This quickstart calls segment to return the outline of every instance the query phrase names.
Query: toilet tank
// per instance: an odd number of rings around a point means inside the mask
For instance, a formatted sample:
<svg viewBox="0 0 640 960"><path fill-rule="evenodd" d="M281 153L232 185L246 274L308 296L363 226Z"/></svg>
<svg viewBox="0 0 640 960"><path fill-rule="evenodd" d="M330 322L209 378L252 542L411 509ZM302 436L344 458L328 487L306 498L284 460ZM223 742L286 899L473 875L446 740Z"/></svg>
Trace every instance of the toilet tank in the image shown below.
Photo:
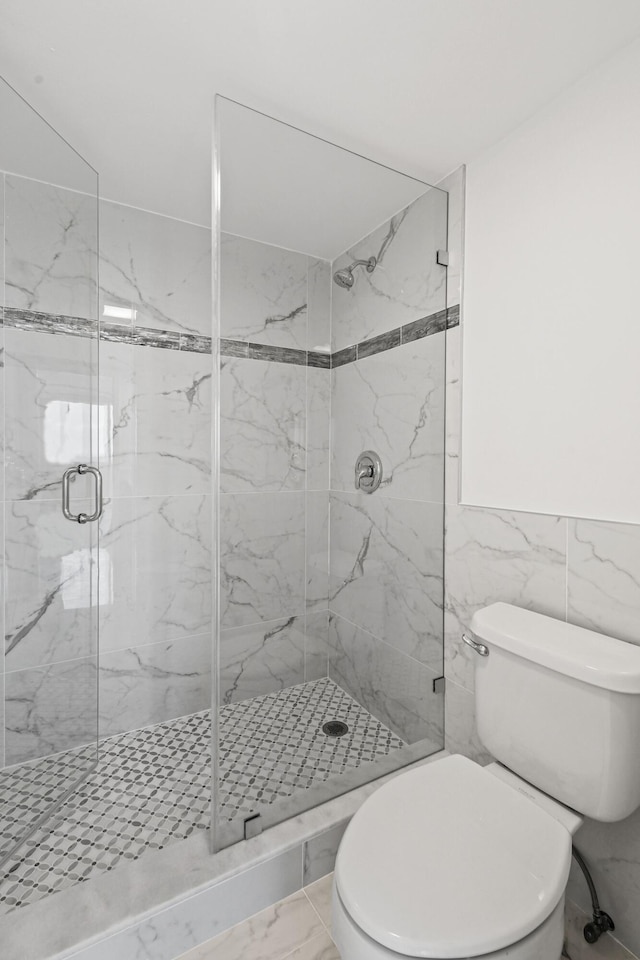
<svg viewBox="0 0 640 960"><path fill-rule="evenodd" d="M470 621L474 638L486 647L489 655L474 654L476 690L476 723L480 740L496 759L527 781L564 804L598 821L621 821L640 806L640 647L505 603L495 603L478 611Z"/></svg>

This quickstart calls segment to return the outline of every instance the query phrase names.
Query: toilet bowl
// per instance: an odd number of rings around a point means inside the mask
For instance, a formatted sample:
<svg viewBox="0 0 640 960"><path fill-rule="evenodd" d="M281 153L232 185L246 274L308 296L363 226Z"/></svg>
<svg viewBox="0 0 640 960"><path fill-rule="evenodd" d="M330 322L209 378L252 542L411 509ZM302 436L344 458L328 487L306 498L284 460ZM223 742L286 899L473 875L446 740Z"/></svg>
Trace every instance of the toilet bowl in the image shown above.
<svg viewBox="0 0 640 960"><path fill-rule="evenodd" d="M403 957L460 958L551 960L561 955L564 924L564 898L571 860L572 835L581 823L581 818L497 764L484 768L466 758L455 755L440 759L400 775L373 794L353 818L343 838L336 862L333 897L333 935L343 960L390 960Z"/></svg>
<svg viewBox="0 0 640 960"><path fill-rule="evenodd" d="M507 957L511 960L546 960L559 956L564 934L564 895L551 915L532 933L514 945L483 955L479 960L502 960ZM334 886L332 907L333 915L333 925L332 936L339 948L341 957L350 960L406 960L406 956L386 948L369 937L355 924L344 908Z"/></svg>

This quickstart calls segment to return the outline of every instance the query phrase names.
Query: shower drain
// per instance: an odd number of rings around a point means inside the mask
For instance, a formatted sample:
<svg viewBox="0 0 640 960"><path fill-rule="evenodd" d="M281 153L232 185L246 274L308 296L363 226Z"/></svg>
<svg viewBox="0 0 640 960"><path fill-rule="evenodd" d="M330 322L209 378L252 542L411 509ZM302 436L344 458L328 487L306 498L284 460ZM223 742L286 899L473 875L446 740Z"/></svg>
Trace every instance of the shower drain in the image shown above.
<svg viewBox="0 0 640 960"><path fill-rule="evenodd" d="M348 725L342 721L336 720L331 720L322 725L322 730L327 736L334 737L340 737L347 733L349 729Z"/></svg>

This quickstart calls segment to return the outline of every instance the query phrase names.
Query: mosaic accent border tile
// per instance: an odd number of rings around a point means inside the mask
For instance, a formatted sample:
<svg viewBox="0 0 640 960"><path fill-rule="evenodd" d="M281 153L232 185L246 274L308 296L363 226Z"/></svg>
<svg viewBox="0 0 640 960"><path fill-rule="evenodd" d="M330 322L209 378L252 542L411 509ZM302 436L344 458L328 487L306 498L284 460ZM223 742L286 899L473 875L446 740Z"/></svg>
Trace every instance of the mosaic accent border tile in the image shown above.
<svg viewBox="0 0 640 960"><path fill-rule="evenodd" d="M460 321L460 306L456 305L330 354L223 338L219 339L221 356L237 357L331 369L458 326ZM204 354L212 354L212 339L207 337L139 326L125 326L101 321L99 325L100 339L104 341ZM23 331L88 338L94 338L96 334L96 321L83 318L50 314L37 311L7 307L4 312L4 320L0 319L0 325Z"/></svg>
<svg viewBox="0 0 640 960"><path fill-rule="evenodd" d="M140 326L129 326L100 321L99 326L100 340L147 347L151 347L206 354L210 354L212 349L212 338ZM34 332L52 335L64 335L92 339L96 337L96 320L52 314L18 308L6 307L4 313L3 326L25 332Z"/></svg>
<svg viewBox="0 0 640 960"><path fill-rule="evenodd" d="M346 364L354 362L357 360L357 346L353 345L334 352L331 357L331 368L333 369Z"/></svg>
<svg viewBox="0 0 640 960"><path fill-rule="evenodd" d="M50 819L10 859L0 880L0 913L6 913L116 867L123 860L136 860L148 849L158 849L210 826L210 714L205 711L110 738L101 743L99 765ZM259 805L269 804L389 754L406 745L328 677L220 708L221 812L229 819L253 814ZM53 784L56 770L48 762L30 766L27 788L44 797ZM321 727L329 719L345 720L350 730L344 737L327 737Z"/></svg>
<svg viewBox="0 0 640 960"><path fill-rule="evenodd" d="M220 351L222 356L245 357L273 362L282 362L331 369L383 352L413 341L427 337L459 325L460 319L460 305L453 306L337 351L332 354L273 346L222 338L220 342Z"/></svg>

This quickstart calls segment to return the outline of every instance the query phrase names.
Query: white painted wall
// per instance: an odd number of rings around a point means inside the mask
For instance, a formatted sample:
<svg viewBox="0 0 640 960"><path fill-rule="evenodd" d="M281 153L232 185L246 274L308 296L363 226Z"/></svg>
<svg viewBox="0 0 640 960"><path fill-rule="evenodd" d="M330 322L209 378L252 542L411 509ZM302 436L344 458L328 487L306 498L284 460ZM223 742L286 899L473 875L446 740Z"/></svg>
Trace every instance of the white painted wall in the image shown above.
<svg viewBox="0 0 640 960"><path fill-rule="evenodd" d="M640 271L640 42L636 42L573 87L509 136L468 166L463 351L464 368L461 499L462 503L640 523L640 310L637 302Z"/></svg>

